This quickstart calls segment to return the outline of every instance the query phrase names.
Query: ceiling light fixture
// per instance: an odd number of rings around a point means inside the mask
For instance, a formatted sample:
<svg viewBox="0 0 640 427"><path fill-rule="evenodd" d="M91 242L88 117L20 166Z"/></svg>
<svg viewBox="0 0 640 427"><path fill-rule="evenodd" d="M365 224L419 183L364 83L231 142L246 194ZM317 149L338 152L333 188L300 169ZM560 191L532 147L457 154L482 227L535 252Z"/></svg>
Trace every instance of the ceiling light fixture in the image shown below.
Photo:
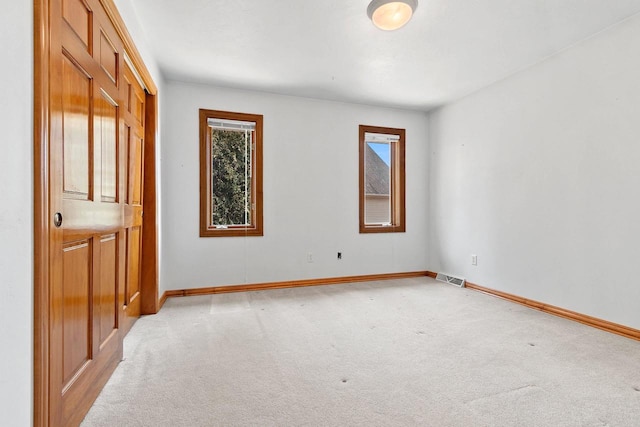
<svg viewBox="0 0 640 427"><path fill-rule="evenodd" d="M405 25L411 18L418 5L418 0L372 0L367 9L367 13L375 26L383 30L389 31L398 29Z"/></svg>

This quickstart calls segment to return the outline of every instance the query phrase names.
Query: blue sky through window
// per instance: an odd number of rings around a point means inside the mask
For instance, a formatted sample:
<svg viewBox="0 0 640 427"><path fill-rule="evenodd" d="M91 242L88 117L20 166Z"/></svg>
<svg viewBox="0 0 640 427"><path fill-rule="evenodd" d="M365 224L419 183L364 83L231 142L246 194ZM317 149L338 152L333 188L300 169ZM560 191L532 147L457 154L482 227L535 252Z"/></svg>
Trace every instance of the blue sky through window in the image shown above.
<svg viewBox="0 0 640 427"><path fill-rule="evenodd" d="M367 144L371 147L386 164L390 166L390 144L386 143L382 143L368 142Z"/></svg>

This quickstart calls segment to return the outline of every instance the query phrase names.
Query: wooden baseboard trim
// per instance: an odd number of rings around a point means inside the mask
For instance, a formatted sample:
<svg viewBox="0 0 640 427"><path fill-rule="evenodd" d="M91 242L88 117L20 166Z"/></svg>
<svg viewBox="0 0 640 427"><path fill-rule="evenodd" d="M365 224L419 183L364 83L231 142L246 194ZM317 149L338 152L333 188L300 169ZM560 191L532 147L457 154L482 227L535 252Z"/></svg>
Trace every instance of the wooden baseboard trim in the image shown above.
<svg viewBox="0 0 640 427"><path fill-rule="evenodd" d="M476 283L466 282L465 286L470 289L501 298L513 302L547 313L571 320L612 333L636 340L640 340L640 330L593 317L579 313L559 307L514 295L475 284ZM436 274L432 272L427 272L427 276L435 278Z"/></svg>
<svg viewBox="0 0 640 427"><path fill-rule="evenodd" d="M162 295L159 300L158 307L158 311L162 308L166 301L168 297L167 291L164 291Z"/></svg>
<svg viewBox="0 0 640 427"><path fill-rule="evenodd" d="M179 290L168 290L163 294L163 298L188 296L203 295L237 292L243 292L264 290L327 285L351 283L369 281L385 280L418 277L423 277L427 275L427 271L410 272L381 274L350 276L316 279L309 279L294 281L287 281L251 284L222 286Z"/></svg>

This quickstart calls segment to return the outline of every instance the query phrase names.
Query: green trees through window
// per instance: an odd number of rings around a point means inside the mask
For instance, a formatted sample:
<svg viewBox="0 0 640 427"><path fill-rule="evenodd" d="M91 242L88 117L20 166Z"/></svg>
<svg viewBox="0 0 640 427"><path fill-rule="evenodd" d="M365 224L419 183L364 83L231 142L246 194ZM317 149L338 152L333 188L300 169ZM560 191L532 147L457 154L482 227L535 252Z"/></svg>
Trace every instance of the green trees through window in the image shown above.
<svg viewBox="0 0 640 427"><path fill-rule="evenodd" d="M247 130L224 130L211 127L211 196L212 224L217 226L240 225L251 225L251 202L252 198L251 173L252 144L251 133Z"/></svg>

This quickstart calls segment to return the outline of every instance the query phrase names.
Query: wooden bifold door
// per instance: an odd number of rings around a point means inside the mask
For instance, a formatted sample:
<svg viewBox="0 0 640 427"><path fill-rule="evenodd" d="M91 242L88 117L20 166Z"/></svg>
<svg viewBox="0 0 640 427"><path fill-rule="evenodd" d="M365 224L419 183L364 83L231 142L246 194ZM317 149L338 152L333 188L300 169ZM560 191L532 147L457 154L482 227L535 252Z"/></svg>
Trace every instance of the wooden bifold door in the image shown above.
<svg viewBox="0 0 640 427"><path fill-rule="evenodd" d="M106 0L48 0L36 4L36 13L48 27L46 61L36 62L43 86L40 100L48 114L40 123L44 141L36 141L45 169L35 174L42 184L36 184L36 192L46 193L48 206L40 210L45 226L41 253L36 252L36 270L45 273L47 283L36 284L36 318L36 345L36 425L65 426L78 425L122 357L124 336L141 313L144 171L146 106L148 97L140 77L128 58L124 41L112 22L114 6Z"/></svg>
<svg viewBox="0 0 640 427"><path fill-rule="evenodd" d="M126 253L125 257L126 271L124 293L124 319L122 328L125 333L130 329L135 319L140 316L141 308L141 263L142 247L143 201L144 149L145 93L142 87L138 82L135 74L126 62L124 76L125 95L123 149L124 147L124 175L123 180L125 187L123 194L125 207L124 222L124 234Z"/></svg>

